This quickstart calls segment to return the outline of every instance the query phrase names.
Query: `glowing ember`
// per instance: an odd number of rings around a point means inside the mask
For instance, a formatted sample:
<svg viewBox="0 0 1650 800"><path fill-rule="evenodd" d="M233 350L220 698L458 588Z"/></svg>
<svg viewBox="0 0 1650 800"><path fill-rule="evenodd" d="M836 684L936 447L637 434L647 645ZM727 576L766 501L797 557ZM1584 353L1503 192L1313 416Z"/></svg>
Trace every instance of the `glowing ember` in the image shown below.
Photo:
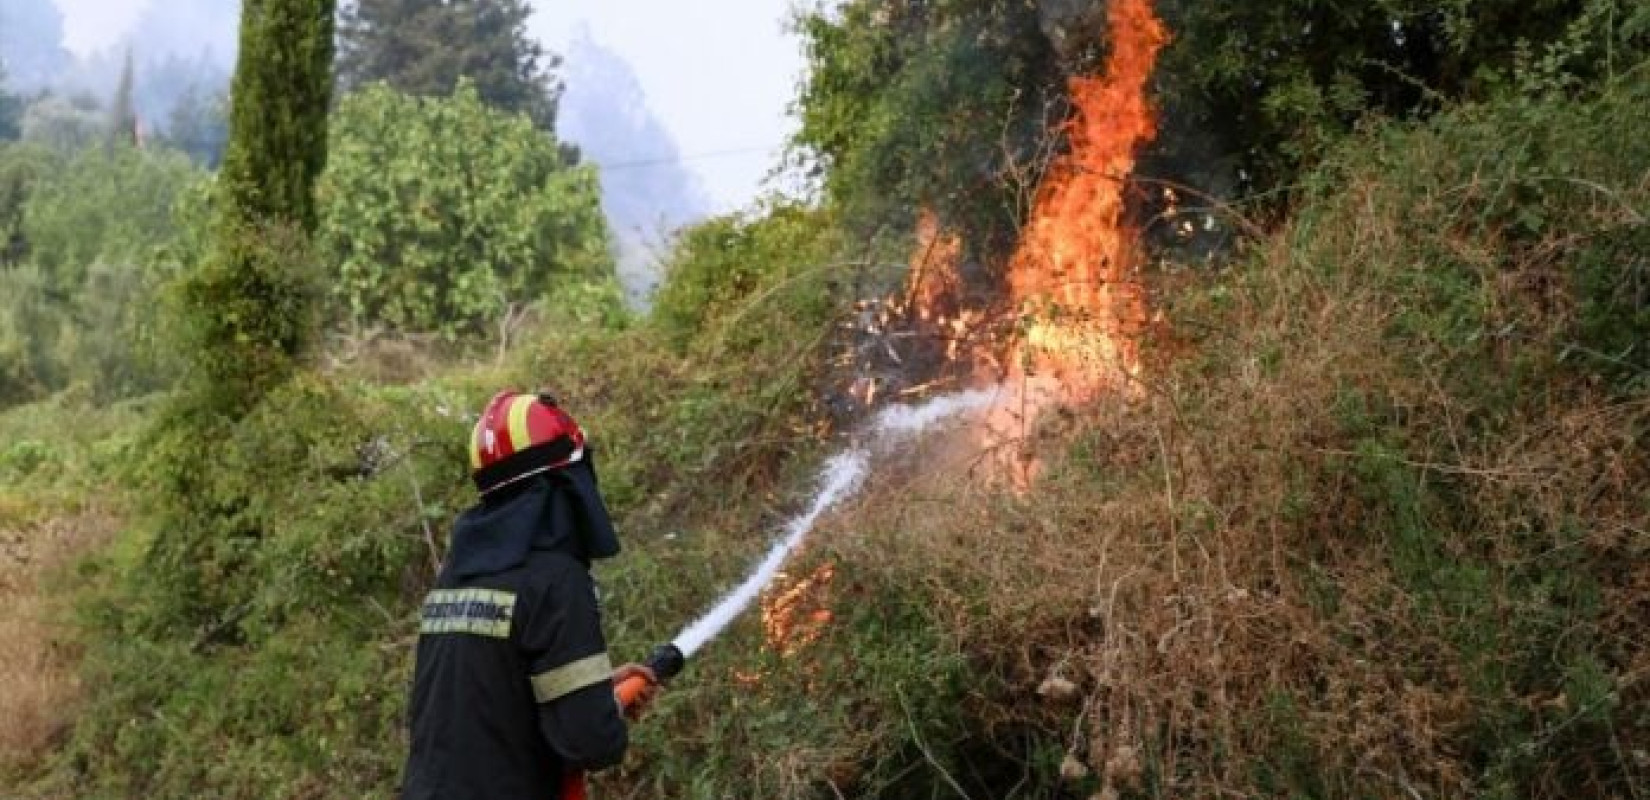
<svg viewBox="0 0 1650 800"><path fill-rule="evenodd" d="M937 215L927 208L919 213L916 229L917 247L912 256L906 293L901 305L903 310L914 311L918 320L924 323L936 322L944 327L948 315L955 312L960 305L961 281L957 271L962 255L962 241L954 232L942 230Z"/></svg>
<svg viewBox="0 0 1650 800"><path fill-rule="evenodd" d="M781 656L789 657L816 641L822 636L833 615L827 606L829 588L835 576L835 564L825 563L808 576L793 580L784 573L780 573L772 587L764 594L761 604L761 615L766 645Z"/></svg>
<svg viewBox="0 0 1650 800"><path fill-rule="evenodd" d="M981 366L981 360L990 358L990 348L981 346L987 337L983 329L987 316L979 310L964 308L964 284L959 271L963 256L963 240L954 232L943 228L936 214L924 208L919 215L916 231L917 246L912 256L905 295L892 304L892 312L912 326L918 334L944 343L944 360L949 363Z"/></svg>

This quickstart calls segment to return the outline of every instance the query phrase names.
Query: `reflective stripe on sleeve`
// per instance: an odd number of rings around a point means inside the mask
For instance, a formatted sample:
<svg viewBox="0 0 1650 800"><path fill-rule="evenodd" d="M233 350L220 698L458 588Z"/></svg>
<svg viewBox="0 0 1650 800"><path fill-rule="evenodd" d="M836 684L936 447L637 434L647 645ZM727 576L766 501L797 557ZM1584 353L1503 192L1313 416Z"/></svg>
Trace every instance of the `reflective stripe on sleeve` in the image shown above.
<svg viewBox="0 0 1650 800"><path fill-rule="evenodd" d="M613 671L608 654L604 652L571 662L565 665L532 676L531 682L537 703L547 703L583 688L609 679Z"/></svg>

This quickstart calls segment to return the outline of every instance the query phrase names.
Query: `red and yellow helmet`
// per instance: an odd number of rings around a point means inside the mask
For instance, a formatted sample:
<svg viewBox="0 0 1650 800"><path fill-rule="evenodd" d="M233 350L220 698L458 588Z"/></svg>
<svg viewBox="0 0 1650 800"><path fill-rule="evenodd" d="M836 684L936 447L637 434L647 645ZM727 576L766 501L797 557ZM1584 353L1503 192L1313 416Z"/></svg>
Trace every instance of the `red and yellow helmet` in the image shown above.
<svg viewBox="0 0 1650 800"><path fill-rule="evenodd" d="M530 394L507 390L497 393L488 404L475 426L470 443L470 463L476 488L484 494L537 474L564 467L582 460L585 452L585 437L577 423L546 393Z"/></svg>

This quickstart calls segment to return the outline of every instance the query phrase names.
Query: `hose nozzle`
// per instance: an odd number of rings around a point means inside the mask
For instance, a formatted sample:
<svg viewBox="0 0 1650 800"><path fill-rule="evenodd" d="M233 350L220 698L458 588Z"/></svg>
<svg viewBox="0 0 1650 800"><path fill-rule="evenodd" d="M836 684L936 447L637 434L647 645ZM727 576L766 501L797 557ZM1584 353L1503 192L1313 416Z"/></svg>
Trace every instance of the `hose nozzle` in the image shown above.
<svg viewBox="0 0 1650 800"><path fill-rule="evenodd" d="M663 681L678 675L685 668L685 657L681 650L673 644L663 644L654 649L643 663L653 672L656 680ZM648 687L648 683L645 678L638 676L629 678L619 683L615 688L615 692L622 707L629 708Z"/></svg>
<svg viewBox="0 0 1650 800"><path fill-rule="evenodd" d="M661 644L654 649L644 663L652 670L657 678L662 681L672 678L681 673L685 666L685 654L673 643Z"/></svg>

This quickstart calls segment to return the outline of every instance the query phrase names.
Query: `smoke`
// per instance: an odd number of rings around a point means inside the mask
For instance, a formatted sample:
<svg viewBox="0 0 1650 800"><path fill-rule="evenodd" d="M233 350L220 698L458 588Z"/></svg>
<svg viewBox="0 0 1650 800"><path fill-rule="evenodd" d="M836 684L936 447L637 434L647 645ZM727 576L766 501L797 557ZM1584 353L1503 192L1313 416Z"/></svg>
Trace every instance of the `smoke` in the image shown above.
<svg viewBox="0 0 1650 800"><path fill-rule="evenodd" d="M107 104L116 91L129 52L134 64L134 105L143 133L172 136L179 145L209 162L224 133L222 121L214 118L228 90L236 54L240 3L236 0L151 0L143 5L127 33L119 40L92 53L76 56L64 47L65 16L51 0L0 0L0 57L4 58L9 89L26 95L51 94L75 99L77 105ZM82 8L77 13L98 13Z"/></svg>
<svg viewBox="0 0 1650 800"><path fill-rule="evenodd" d="M650 108L647 97L631 65L620 55L596 41L587 27L581 26L575 33L564 56L565 92L561 100L558 133L580 147L585 157L600 168L604 210L615 237L620 276L632 302L641 305L661 275L656 253L666 250L673 231L707 216L710 202L697 176L682 165L678 146Z"/></svg>
<svg viewBox="0 0 1650 800"><path fill-rule="evenodd" d="M155 133L186 133L173 130L178 121L198 112L194 105L209 103L227 94L236 54L240 2L236 0L151 0L139 15L130 33L113 45L78 60L53 83L58 92L83 93L106 99L115 92L128 50L132 53L135 73L134 102L143 129Z"/></svg>
<svg viewBox="0 0 1650 800"><path fill-rule="evenodd" d="M876 434L898 440L922 432L940 420L965 412L982 409L990 406L997 401L1001 393L998 388L972 390L936 398L921 405L891 405L879 412L873 429Z"/></svg>
<svg viewBox="0 0 1650 800"><path fill-rule="evenodd" d="M49 87L72 63L72 55L63 47L64 31L64 17L51 0L0 0L0 60L6 80L2 89L28 94L36 93Z"/></svg>
<svg viewBox="0 0 1650 800"><path fill-rule="evenodd" d="M211 62L229 71L237 54L240 0L152 0L140 17L130 39L137 46L160 55L174 55Z"/></svg>

